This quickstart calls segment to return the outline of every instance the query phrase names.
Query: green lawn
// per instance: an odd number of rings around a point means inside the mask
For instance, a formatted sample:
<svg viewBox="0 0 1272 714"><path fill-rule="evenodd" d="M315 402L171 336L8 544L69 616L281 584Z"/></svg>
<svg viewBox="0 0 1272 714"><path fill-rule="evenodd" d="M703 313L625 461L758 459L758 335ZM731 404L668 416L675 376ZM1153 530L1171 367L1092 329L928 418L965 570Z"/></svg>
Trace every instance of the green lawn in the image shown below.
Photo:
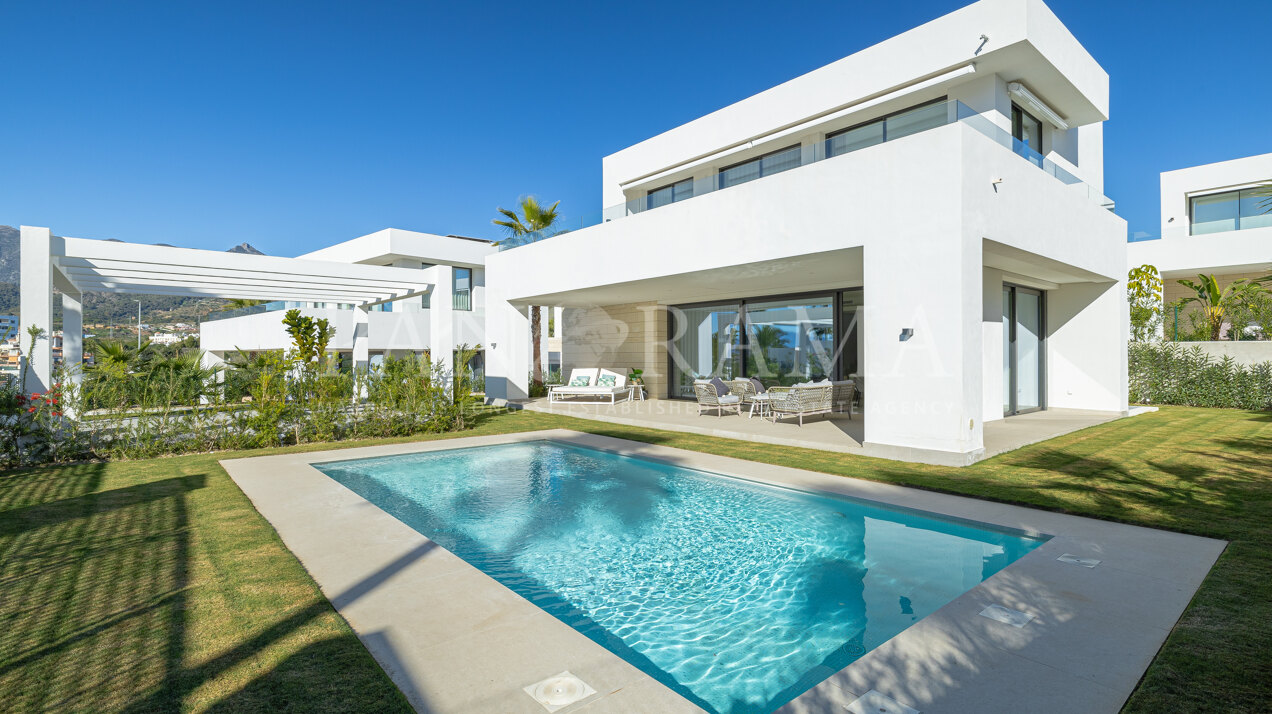
<svg viewBox="0 0 1272 714"><path fill-rule="evenodd" d="M408 711L406 703L265 522L217 464L217 458L280 452L272 450L0 473L0 701L6 711ZM1158 413L1102 425L960 469L930 467L607 424L526 412L492 415L460 436L561 427L689 449L1016 503L1225 539L1232 541L1128 704L1127 712L1269 711L1272 691L1272 414L1168 407Z"/></svg>

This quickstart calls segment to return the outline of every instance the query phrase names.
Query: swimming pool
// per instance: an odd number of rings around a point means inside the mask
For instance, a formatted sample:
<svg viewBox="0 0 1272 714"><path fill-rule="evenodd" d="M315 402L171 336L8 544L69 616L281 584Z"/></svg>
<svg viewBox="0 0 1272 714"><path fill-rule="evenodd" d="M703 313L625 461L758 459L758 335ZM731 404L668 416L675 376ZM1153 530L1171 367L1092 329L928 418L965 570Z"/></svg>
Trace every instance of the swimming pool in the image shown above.
<svg viewBox="0 0 1272 714"><path fill-rule="evenodd" d="M317 464L316 468L708 711L732 714L769 713L1042 544L1044 540L842 498L802 492L546 440Z"/></svg>

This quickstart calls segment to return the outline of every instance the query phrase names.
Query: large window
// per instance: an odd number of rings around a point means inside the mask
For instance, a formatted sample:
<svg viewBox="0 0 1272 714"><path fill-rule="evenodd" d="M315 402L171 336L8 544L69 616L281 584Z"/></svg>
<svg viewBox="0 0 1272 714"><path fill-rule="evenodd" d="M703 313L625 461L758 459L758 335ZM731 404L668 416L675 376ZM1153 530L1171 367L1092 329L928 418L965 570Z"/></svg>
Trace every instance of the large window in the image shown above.
<svg viewBox="0 0 1272 714"><path fill-rule="evenodd" d="M453 309L466 311L472 309L471 299L472 277L472 268L455 267L453 271Z"/></svg>
<svg viewBox="0 0 1272 714"><path fill-rule="evenodd" d="M670 368L673 376L671 396L692 398L694 379L716 377L723 379L754 376L767 387L828 379L843 379L858 372L857 310L861 303L861 290L846 291L784 298L760 298L723 304L682 306L671 308L671 333Z"/></svg>
<svg viewBox="0 0 1272 714"><path fill-rule="evenodd" d="M726 188L799 167L801 163L801 148L798 144L790 147L767 154L745 162L721 169L719 173L719 188Z"/></svg>
<svg viewBox="0 0 1272 714"><path fill-rule="evenodd" d="M826 154L829 158L937 127L947 123L947 109L944 98L926 104L904 110L895 114L860 125L829 134L826 140Z"/></svg>
<svg viewBox="0 0 1272 714"><path fill-rule="evenodd" d="M1264 188L1253 188L1208 195L1192 197L1190 201L1191 235L1197 235L1252 228L1272 226L1272 195Z"/></svg>
<svg viewBox="0 0 1272 714"><path fill-rule="evenodd" d="M742 375L741 352L740 306L736 304L693 306L672 309L671 338L671 361L673 369L672 396L693 397L693 380L700 378L719 377L727 380Z"/></svg>
<svg viewBox="0 0 1272 714"><path fill-rule="evenodd" d="M690 178L648 192L646 198L646 209L652 209L693 197L694 180Z"/></svg>

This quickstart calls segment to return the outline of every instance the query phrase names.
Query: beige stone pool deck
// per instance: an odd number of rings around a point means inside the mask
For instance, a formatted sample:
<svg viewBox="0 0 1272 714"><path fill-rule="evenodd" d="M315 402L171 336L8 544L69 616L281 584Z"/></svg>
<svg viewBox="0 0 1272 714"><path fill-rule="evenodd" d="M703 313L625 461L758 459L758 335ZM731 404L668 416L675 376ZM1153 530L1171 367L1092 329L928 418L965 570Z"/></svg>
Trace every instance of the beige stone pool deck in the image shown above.
<svg viewBox="0 0 1272 714"><path fill-rule="evenodd" d="M716 412L700 413L695 401L659 399L623 401L616 404L578 399L551 403L546 399L533 399L517 405L527 410L632 426L663 429L704 435L862 455L874 455L863 445L865 416L859 413L850 417L840 413L808 417L802 425L789 418L776 422L758 417L750 417L745 409L740 415L729 413L719 417ZM980 460L1088 427L1125 417L1120 413L1069 409L1049 409L989 422L984 425L984 451L972 460ZM926 461L948 465L964 465L970 461L953 462L928 452L905 460ZM891 457L901 452L889 450L882 456Z"/></svg>
<svg viewBox="0 0 1272 714"><path fill-rule="evenodd" d="M1049 536L1049 541L790 702L780 712L843 712L858 697L873 689L921 712L1118 712L1226 544L1220 541L564 430L546 431L222 461L222 465L271 524L415 708L421 712L546 712L523 688L567 670L591 686L596 693L558 712L696 712L699 707L315 469L313 463L544 439L549 439L768 483L868 500L876 503ZM1032 614L1033 619L1020 628L979 615L990 604ZM1066 554L1101 560L1093 569L1056 559Z"/></svg>

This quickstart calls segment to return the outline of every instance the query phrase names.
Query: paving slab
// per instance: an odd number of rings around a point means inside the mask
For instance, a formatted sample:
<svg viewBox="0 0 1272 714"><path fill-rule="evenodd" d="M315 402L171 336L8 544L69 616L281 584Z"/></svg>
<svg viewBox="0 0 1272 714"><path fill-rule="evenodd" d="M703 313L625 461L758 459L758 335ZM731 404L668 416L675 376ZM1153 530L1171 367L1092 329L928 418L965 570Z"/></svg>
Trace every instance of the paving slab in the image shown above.
<svg viewBox="0 0 1272 714"><path fill-rule="evenodd" d="M693 703L315 469L313 463L549 439L770 484L832 494L1050 537L1049 541L790 702L780 712L844 712L855 699L872 690L922 712L1118 712L1226 544L1215 540L565 430L520 433L222 461L222 465L315 579L323 591L419 712L545 712L523 688L568 670L596 691L559 712L701 712ZM979 615L992 604L1034 615L1022 628ZM1057 560L1065 553L1103 561L1093 569Z"/></svg>

